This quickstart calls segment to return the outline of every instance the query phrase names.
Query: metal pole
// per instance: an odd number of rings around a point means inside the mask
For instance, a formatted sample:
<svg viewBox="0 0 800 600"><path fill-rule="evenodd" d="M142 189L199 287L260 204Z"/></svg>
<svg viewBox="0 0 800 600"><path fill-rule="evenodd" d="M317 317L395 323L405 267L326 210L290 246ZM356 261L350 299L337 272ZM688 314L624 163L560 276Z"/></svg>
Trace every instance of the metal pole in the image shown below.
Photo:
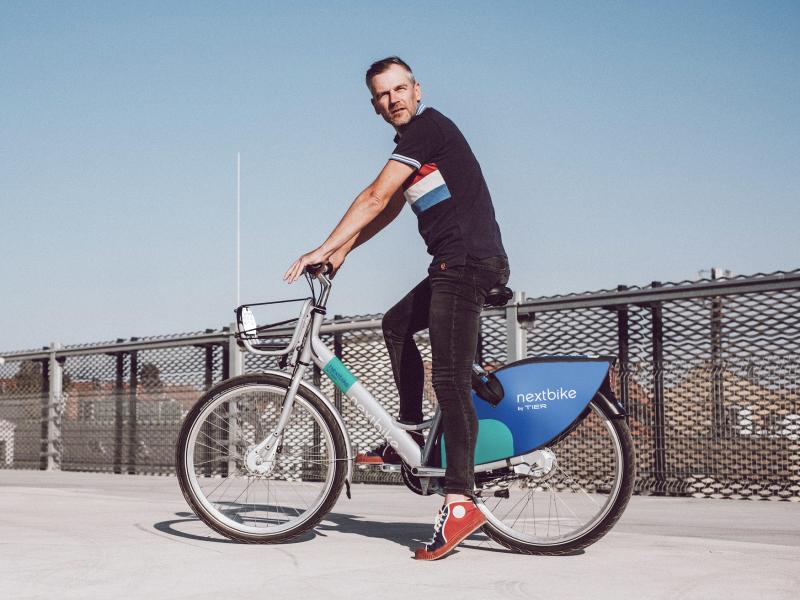
<svg viewBox="0 0 800 600"><path fill-rule="evenodd" d="M63 359L56 358L56 351L62 347L57 343L51 343L50 350L50 357L48 363L48 389L47 430L47 438L45 466L46 470L60 470L60 458L61 438L60 419L63 394Z"/></svg>
<svg viewBox="0 0 800 600"><path fill-rule="evenodd" d="M113 469L114 473L122 473L122 462L124 427L124 417L123 413L124 409L123 395L124 383L124 354L119 352L116 356L116 375L114 392L115 396L115 443Z"/></svg>
<svg viewBox="0 0 800 600"><path fill-rule="evenodd" d="M620 394L619 400L625 409L629 409L628 401L629 391L629 310L627 304L617 310L618 347L619 373L620 380L619 384ZM617 291L624 291L628 287L620 284Z"/></svg>
<svg viewBox="0 0 800 600"><path fill-rule="evenodd" d="M213 384L213 357L215 346L210 344L204 347L205 353L205 368L204 387L206 391L211 388Z"/></svg>
<svg viewBox="0 0 800 600"><path fill-rule="evenodd" d="M219 432L221 428L219 421L216 414L209 415L209 420L204 423L201 435L205 436L206 440L210 442L216 447L219 443ZM213 385L213 359L216 345L211 344L204 346L200 346L204 349L205 357L205 366L204 389L209 390ZM202 448L201 452L205 476L209 477L213 475L214 465L213 465L215 448L210 447L207 442Z"/></svg>
<svg viewBox="0 0 800 600"><path fill-rule="evenodd" d="M226 470L224 476L228 476L236 472L236 463L235 459L236 451L236 441L238 433L236 425L237 421L238 406L235 402L227 402L227 442L228 460L225 466ZM243 355L236 342L235 336L231 335L229 338L228 349L228 371L230 379L243 374ZM230 324L231 331L235 331L235 324Z"/></svg>
<svg viewBox="0 0 800 600"><path fill-rule="evenodd" d="M243 353L238 346L235 336L231 334L228 339L228 378L235 377L244 373L244 368ZM236 331L236 324L230 324L230 331Z"/></svg>
<svg viewBox="0 0 800 600"><path fill-rule="evenodd" d="M663 495L666 491L666 442L664 396L663 379L663 322L662 305L659 301L651 305L652 331L652 339L654 390L653 398L654 416L653 430L654 442L654 473L655 485L654 494ZM653 282L651 287L660 287L660 282Z"/></svg>
<svg viewBox="0 0 800 600"><path fill-rule="evenodd" d="M40 470L48 470L50 463L49 444L50 438L50 381L49 372L50 362L47 358L40 361L42 371L42 375L40 391L41 397L41 408L40 419L41 423L40 438Z"/></svg>
<svg viewBox="0 0 800 600"><path fill-rule="evenodd" d="M724 398L722 352L722 297L711 297L710 330L711 376L713 409L712 422L712 436L716 438L724 436ZM719 269L711 268L711 280L717 280L719 273Z"/></svg>
<svg viewBox="0 0 800 600"><path fill-rule="evenodd" d="M137 395L138 393L138 352L134 351L129 354L130 366L130 386L128 398L128 474L136 474L136 458L138 446L138 431L137 427L138 411Z"/></svg>
<svg viewBox="0 0 800 600"><path fill-rule="evenodd" d="M524 302L524 292L516 291L510 303L505 306L506 320L507 344L507 354L506 361L510 363L525 358L527 353L527 346L526 331L522 326L518 318L519 315L518 306Z"/></svg>
<svg viewBox="0 0 800 600"><path fill-rule="evenodd" d="M236 200L235 217L236 221L235 226L235 305L237 308L240 304L240 153L237 151L236 160Z"/></svg>

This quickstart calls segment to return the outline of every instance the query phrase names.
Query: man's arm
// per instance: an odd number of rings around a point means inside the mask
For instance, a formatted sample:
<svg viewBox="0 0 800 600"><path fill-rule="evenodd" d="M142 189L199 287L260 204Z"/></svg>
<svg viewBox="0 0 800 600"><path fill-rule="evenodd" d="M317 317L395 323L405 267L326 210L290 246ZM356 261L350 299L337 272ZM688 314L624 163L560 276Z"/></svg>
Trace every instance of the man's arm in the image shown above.
<svg viewBox="0 0 800 600"><path fill-rule="evenodd" d="M307 265L326 262L332 254L353 239L353 245L361 243L379 231L384 225L374 231L361 242L358 238L362 231L386 209L403 183L414 171L412 167L394 160L389 160L373 183L358 195L345 214L323 244L316 249L298 258L284 275L284 280L291 283L300 277ZM399 212L398 207L393 207Z"/></svg>
<svg viewBox="0 0 800 600"><path fill-rule="evenodd" d="M340 248L337 250L336 254L340 254L343 258L353 249L361 245L373 237L383 229L399 215L405 203L405 200L402 189L398 189L394 194L382 212L363 228L358 234L354 236Z"/></svg>

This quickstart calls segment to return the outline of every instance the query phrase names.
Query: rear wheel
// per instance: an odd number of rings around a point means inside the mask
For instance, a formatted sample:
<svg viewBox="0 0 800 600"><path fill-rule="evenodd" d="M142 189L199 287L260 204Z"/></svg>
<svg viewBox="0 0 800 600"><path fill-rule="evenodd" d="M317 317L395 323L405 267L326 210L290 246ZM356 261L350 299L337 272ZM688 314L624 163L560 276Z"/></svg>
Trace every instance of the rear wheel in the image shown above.
<svg viewBox="0 0 800 600"><path fill-rule="evenodd" d="M589 546L607 533L620 517L630 499L635 479L635 463L632 439L625 419L611 414L603 398L597 396L590 404L584 418L564 436L548 447L531 454L530 464L519 466L505 476L484 483L478 505L488 519L483 531L492 539L504 546L522 553L553 555L566 554Z"/></svg>
<svg viewBox="0 0 800 600"><path fill-rule="evenodd" d="M329 409L315 396L300 388L296 394L290 419L272 454L267 451L256 453L253 448L271 434L278 420L287 388L285 379L269 374L240 376L222 383L205 394L190 411L183 424L176 449L177 474L184 497L200 519L217 532L232 539L250 543L276 543L286 541L314 527L328 512L338 498L346 473L346 445L342 433Z"/></svg>

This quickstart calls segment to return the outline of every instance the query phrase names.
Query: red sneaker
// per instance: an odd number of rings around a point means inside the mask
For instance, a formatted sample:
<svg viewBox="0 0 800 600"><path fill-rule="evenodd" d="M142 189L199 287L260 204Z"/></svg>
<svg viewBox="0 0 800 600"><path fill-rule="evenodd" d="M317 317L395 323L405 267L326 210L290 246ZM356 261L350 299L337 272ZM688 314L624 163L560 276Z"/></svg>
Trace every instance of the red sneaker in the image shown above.
<svg viewBox="0 0 800 600"><path fill-rule="evenodd" d="M354 461L358 464L400 464L401 460L395 450L386 441L373 449L365 452L357 453Z"/></svg>
<svg viewBox="0 0 800 600"><path fill-rule="evenodd" d="M432 540L424 546L415 549L415 560L436 560L443 557L453 550L460 543L487 522L485 517L472 501L463 501L461 502L452 502L443 506L438 513L434 526L434 532Z"/></svg>

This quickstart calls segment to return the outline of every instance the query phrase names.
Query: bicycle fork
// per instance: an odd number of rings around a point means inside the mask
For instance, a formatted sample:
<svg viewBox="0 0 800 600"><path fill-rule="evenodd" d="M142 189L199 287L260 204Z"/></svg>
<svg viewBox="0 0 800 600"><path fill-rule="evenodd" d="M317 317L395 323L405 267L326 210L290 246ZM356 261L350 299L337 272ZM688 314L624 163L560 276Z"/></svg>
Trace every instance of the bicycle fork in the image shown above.
<svg viewBox="0 0 800 600"><path fill-rule="evenodd" d="M246 468L255 473L264 474L271 471L275 454L280 446L283 433L291 415L294 399L306 368L303 364L298 364L293 373L290 385L284 397L281 413L274 429L265 439L248 450L245 458Z"/></svg>
<svg viewBox="0 0 800 600"><path fill-rule="evenodd" d="M245 464L250 471L255 473L264 474L271 471L275 454L280 446L283 433L291 416L295 397L308 365L310 364L311 354L310 344L306 340L293 370L291 381L283 400L281 412L273 431L263 440L248 450L245 459Z"/></svg>

